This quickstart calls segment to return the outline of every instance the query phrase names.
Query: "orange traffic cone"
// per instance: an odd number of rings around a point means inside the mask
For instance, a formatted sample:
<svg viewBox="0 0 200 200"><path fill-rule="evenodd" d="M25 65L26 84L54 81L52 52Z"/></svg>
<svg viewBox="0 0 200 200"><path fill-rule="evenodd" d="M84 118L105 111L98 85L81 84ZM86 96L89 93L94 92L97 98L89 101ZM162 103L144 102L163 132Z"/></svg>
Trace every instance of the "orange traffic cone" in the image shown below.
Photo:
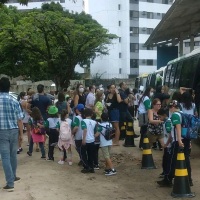
<svg viewBox="0 0 200 200"><path fill-rule="evenodd" d="M136 145L134 143L134 136L135 132L134 134L133 122L127 122L126 133L125 141L124 146L125 147L136 147Z"/></svg>
<svg viewBox="0 0 200 200"><path fill-rule="evenodd" d="M181 149L180 149L178 154L177 155L176 167L175 174L173 190L171 194L172 197L194 197L195 195L195 194L191 192L190 187L188 173L186 166L185 160L185 156Z"/></svg>
<svg viewBox="0 0 200 200"><path fill-rule="evenodd" d="M149 142L149 139L145 136L144 140L143 141L143 150L142 161L142 165L141 169L156 169L155 165L154 164L152 153Z"/></svg>

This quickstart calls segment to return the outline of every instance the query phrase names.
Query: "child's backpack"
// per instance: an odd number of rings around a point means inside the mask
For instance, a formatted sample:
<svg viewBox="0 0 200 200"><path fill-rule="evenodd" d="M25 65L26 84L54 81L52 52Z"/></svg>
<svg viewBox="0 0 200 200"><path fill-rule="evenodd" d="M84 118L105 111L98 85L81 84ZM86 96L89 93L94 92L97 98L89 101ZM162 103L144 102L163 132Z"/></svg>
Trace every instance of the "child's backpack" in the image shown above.
<svg viewBox="0 0 200 200"><path fill-rule="evenodd" d="M187 139L197 139L198 137L198 131L200 127L200 119L197 117L193 115L180 112L177 113L181 114L182 119L181 128L182 126L181 130L181 134L182 138Z"/></svg>
<svg viewBox="0 0 200 200"><path fill-rule="evenodd" d="M59 138L63 141L69 141L71 138L71 129L67 121L62 121L60 125L60 133Z"/></svg>
<svg viewBox="0 0 200 200"><path fill-rule="evenodd" d="M45 135L46 133L46 131L44 127L41 128L37 125L38 123L43 124L43 121L41 120L36 121L32 120L32 133L34 134L41 135Z"/></svg>
<svg viewBox="0 0 200 200"><path fill-rule="evenodd" d="M109 125L103 126L99 124L97 124L105 129L105 133L104 134L101 132L100 132L104 137L105 139L109 141L110 140L114 138L115 136L115 129L110 126L110 122Z"/></svg>

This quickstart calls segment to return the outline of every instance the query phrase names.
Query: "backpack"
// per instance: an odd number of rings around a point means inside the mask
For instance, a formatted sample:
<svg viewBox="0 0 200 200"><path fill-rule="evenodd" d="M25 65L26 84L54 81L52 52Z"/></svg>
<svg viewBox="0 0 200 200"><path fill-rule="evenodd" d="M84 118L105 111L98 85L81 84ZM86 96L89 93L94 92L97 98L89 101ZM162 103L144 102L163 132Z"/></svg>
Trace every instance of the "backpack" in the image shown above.
<svg viewBox="0 0 200 200"><path fill-rule="evenodd" d="M40 120L38 121L34 121L33 119L32 124L32 133L34 134L41 135L45 135L46 133L46 132L45 128L41 128L36 124L38 123L42 124L44 123Z"/></svg>
<svg viewBox="0 0 200 200"><path fill-rule="evenodd" d="M181 130L181 134L182 138L187 139L197 139L198 137L198 131L200 127L200 119L197 117L193 115L180 112L177 112L181 115L182 119L181 128L182 126Z"/></svg>
<svg viewBox="0 0 200 200"><path fill-rule="evenodd" d="M67 121L62 121L60 125L60 133L59 138L63 141L69 141L71 138L71 129Z"/></svg>
<svg viewBox="0 0 200 200"><path fill-rule="evenodd" d="M109 125L103 126L99 124L98 123L99 126L104 128L105 130L106 128L104 135L101 131L100 133L104 136L104 138L108 141L114 138L115 136L115 129L110 126L110 122Z"/></svg>

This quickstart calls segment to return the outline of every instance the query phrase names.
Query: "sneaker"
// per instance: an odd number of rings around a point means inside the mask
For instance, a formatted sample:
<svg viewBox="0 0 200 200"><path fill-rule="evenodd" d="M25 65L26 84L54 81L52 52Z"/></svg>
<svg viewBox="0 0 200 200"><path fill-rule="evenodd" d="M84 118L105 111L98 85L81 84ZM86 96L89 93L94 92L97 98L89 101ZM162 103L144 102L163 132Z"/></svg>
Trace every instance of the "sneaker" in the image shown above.
<svg viewBox="0 0 200 200"><path fill-rule="evenodd" d="M95 173L94 169L89 169L89 173Z"/></svg>
<svg viewBox="0 0 200 200"><path fill-rule="evenodd" d="M159 178L164 178L164 172L162 172L159 176Z"/></svg>
<svg viewBox="0 0 200 200"><path fill-rule="evenodd" d="M59 163L57 164L63 165L64 163L65 162L61 160L57 162Z"/></svg>
<svg viewBox="0 0 200 200"><path fill-rule="evenodd" d="M46 161L54 161L54 158L47 158Z"/></svg>
<svg viewBox="0 0 200 200"><path fill-rule="evenodd" d="M99 170L100 169L99 165L95 165L94 168L94 170Z"/></svg>
<svg viewBox="0 0 200 200"><path fill-rule="evenodd" d="M32 156L32 152L31 154L28 150L27 155Z"/></svg>
<svg viewBox="0 0 200 200"><path fill-rule="evenodd" d="M81 170L81 173L90 173L89 170L90 169L85 169L85 168Z"/></svg>
<svg viewBox="0 0 200 200"><path fill-rule="evenodd" d="M14 183L15 182L20 182L21 178L19 177L15 177Z"/></svg>
<svg viewBox="0 0 200 200"><path fill-rule="evenodd" d="M46 159L46 156L42 156L41 159Z"/></svg>
<svg viewBox="0 0 200 200"><path fill-rule="evenodd" d="M11 187L7 185L4 187L3 186L3 190L10 192L13 192L14 191L14 187Z"/></svg>
<svg viewBox="0 0 200 200"><path fill-rule="evenodd" d="M105 169L104 172L105 173L110 171L112 169Z"/></svg>
<svg viewBox="0 0 200 200"><path fill-rule="evenodd" d="M117 173L116 170L112 169L114 170L110 170L105 173L106 176L111 176L116 174Z"/></svg>
<svg viewBox="0 0 200 200"><path fill-rule="evenodd" d="M17 154L20 154L23 150L21 147L17 150Z"/></svg>
<svg viewBox="0 0 200 200"><path fill-rule="evenodd" d="M172 187L172 182L168 181L163 179L162 181L157 181L157 184L161 187Z"/></svg>
<svg viewBox="0 0 200 200"><path fill-rule="evenodd" d="M73 163L74 162L70 161L68 163L71 167Z"/></svg>

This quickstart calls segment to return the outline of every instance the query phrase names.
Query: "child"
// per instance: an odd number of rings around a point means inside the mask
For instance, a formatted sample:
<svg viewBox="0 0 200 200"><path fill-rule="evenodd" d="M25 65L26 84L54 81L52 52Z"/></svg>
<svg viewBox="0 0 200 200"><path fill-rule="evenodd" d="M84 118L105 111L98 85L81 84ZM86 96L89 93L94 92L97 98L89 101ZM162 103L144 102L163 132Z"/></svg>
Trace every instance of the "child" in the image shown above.
<svg viewBox="0 0 200 200"><path fill-rule="evenodd" d="M170 151L172 139L171 133L172 129L172 124L171 120L168 116L166 109L162 108L158 111L158 113L159 119L164 122L163 124L164 140L164 151L162 163L163 171L160 175L160 178L163 178L167 171L167 165L169 161L170 163Z"/></svg>
<svg viewBox="0 0 200 200"><path fill-rule="evenodd" d="M46 134L43 123L43 119L40 111L37 107L33 107L31 115L33 117L29 119L29 124L31 128L31 136L29 146L29 151L26 153L30 156L32 156L33 148L33 144L35 143L39 143L39 146L41 150L42 156L41 158L43 159L47 158L46 157L44 146L44 135Z"/></svg>
<svg viewBox="0 0 200 200"><path fill-rule="evenodd" d="M75 119L74 117L73 125L74 129L73 127L73 132L72 132L74 136L76 149L79 155L80 159L79 163L77 164L80 166L82 165L81 156L81 149L82 143L83 131L81 127L82 115L82 113L84 109L84 105L82 104L78 104L75 108L74 110L76 115Z"/></svg>
<svg viewBox="0 0 200 200"><path fill-rule="evenodd" d="M59 164L64 164L64 162L67 156L66 155L66 150L68 150L68 164L71 165L72 165L72 156L71 145L73 145L74 144L71 132L71 124L72 120L68 118L68 111L66 110L62 110L61 115L60 129L60 133L59 137L58 146L62 153L62 157L58 163Z"/></svg>
<svg viewBox="0 0 200 200"><path fill-rule="evenodd" d="M103 128L110 125L111 126L112 126L108 121L108 114L103 112L101 116L102 122L98 128L98 132L94 135L96 136L100 135L100 146L102 150L103 155L105 159L105 166L106 164L105 175L107 176L111 176L116 174L117 173L113 166L110 156L110 152L112 144L112 140L106 140L104 136L106 129L107 128Z"/></svg>
<svg viewBox="0 0 200 200"><path fill-rule="evenodd" d="M95 134L96 125L96 121L92 120L91 118L93 114L93 113L92 109L86 108L84 111L84 113L85 119L82 120L81 125L83 132L82 144L81 149L81 156L84 168L84 169L80 171L83 173L94 173L94 161L95 143L94 145L95 138L94 134Z"/></svg>
<svg viewBox="0 0 200 200"><path fill-rule="evenodd" d="M99 164L99 155L98 157L99 153L100 141L100 136L96 136L98 137L95 137L95 143L94 141L95 146L94 159L94 168L95 170L99 170L100 169ZM99 119L96 119L96 115L97 116L95 112L93 112L92 120L96 120L94 121L99 122ZM101 115L100 116L101 118Z"/></svg>
<svg viewBox="0 0 200 200"><path fill-rule="evenodd" d="M50 106L48 110L49 117L48 118L45 123L45 127L48 129L47 133L49 137L49 142L48 153L48 157L47 161L54 161L54 147L57 145L59 134L58 130L59 126L59 125L58 108L55 106Z"/></svg>

